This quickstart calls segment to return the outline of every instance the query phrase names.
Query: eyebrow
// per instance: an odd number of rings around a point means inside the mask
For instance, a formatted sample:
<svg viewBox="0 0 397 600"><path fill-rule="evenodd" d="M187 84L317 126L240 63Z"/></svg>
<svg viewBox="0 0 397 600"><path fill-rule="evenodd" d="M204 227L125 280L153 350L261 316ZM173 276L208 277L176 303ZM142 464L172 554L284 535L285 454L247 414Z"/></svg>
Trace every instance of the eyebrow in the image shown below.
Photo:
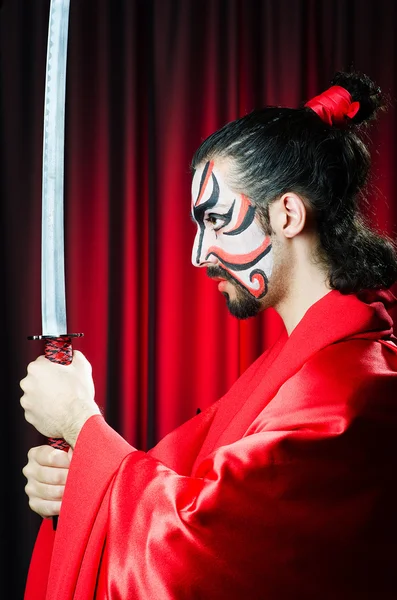
<svg viewBox="0 0 397 600"><path fill-rule="evenodd" d="M233 205L235 201L234 201L231 206L228 206L221 203L217 203L213 208L219 209L224 210L227 212L228 212ZM203 212L210 214L211 213L217 212L210 208L208 209L207 209ZM194 220L194 218L191 211L190 212L190 218ZM221 213L215 213L218 214L223 214Z"/></svg>
<svg viewBox="0 0 397 600"><path fill-rule="evenodd" d="M232 205L232 206L227 207L226 205L220 203L216 204L216 207L222 209L220 210L225 209L226 212L222 213L223 212L219 212L209 209L205 210L203 214L209 215L213 215L219 217L223 217L227 215L230 210L234 207L235 201L235 199ZM190 219L191 221L196 224L197 222L192 213L192 212L189 213Z"/></svg>
<svg viewBox="0 0 397 600"><path fill-rule="evenodd" d="M230 210L231 206L232 206L236 199L234 199L232 204L228 206L229 205L222 204L224 203L218 202L216 205L216 209L225 209L226 211ZM214 211L209 211L212 212Z"/></svg>

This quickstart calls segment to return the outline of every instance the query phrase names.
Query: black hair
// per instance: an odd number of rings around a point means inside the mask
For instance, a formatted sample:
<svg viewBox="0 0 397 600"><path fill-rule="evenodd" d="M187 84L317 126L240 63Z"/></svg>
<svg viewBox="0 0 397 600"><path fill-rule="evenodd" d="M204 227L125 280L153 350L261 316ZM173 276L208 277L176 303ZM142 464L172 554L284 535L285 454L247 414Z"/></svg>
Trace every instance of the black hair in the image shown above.
<svg viewBox="0 0 397 600"><path fill-rule="evenodd" d="M353 102L358 101L361 106L355 116L338 125L328 125L311 108L303 106L296 109L273 106L254 111L226 125L203 141L192 159L192 168L217 157L233 159L229 180L233 188L246 194L257 207L268 225L269 205L289 190L301 196L314 219L319 239L319 258L328 270L330 287L344 293L355 293L365 289L388 289L397 279L397 253L392 241L369 228L360 212L359 204L370 173L371 161L368 142L363 134L368 123L376 118L378 111L386 107L386 99L373 81L364 74L337 72L331 84L345 88L350 93Z"/></svg>

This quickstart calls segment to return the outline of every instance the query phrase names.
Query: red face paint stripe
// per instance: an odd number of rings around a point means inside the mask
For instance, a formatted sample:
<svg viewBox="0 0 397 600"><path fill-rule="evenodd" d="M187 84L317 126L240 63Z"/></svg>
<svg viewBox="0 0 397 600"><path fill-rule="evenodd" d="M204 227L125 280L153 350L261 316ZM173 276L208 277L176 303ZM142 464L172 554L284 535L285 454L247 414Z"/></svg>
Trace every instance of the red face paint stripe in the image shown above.
<svg viewBox="0 0 397 600"><path fill-rule="evenodd" d="M256 281L260 284L258 289L253 289L247 286L247 284L228 268L223 265L223 269L229 273L233 279L237 281L252 295L257 299L261 298L265 294L267 290L267 284L264 276L258 273L254 273L252 277L252 281Z"/></svg>
<svg viewBox="0 0 397 600"><path fill-rule="evenodd" d="M270 237L266 237L263 243L260 247L253 251L249 253L242 255L236 255L229 253L225 252L221 249L216 246L211 246L207 252L207 257L211 254L215 254L219 259L228 263L232 263L236 265L242 265L251 262L256 258L269 246L271 242Z"/></svg>
<svg viewBox="0 0 397 600"><path fill-rule="evenodd" d="M207 173L198 198L196 201L195 206L198 206L201 200L206 188L208 184L208 181L212 173L213 168L214 166L214 162L210 161Z"/></svg>
<svg viewBox="0 0 397 600"><path fill-rule="evenodd" d="M257 298L259 298L264 295L265 292L267 291L266 286L266 282L263 275L259 274L260 273L255 273L252 277L252 281L257 281L259 284L259 288L258 290L254 290L250 289L250 292Z"/></svg>
<svg viewBox="0 0 397 600"><path fill-rule="evenodd" d="M242 199L242 203L240 209L240 210L237 221L233 228L229 230L224 230L224 233L229 233L235 230L240 226L244 219L247 213L249 207L251 203L245 195L241 195Z"/></svg>

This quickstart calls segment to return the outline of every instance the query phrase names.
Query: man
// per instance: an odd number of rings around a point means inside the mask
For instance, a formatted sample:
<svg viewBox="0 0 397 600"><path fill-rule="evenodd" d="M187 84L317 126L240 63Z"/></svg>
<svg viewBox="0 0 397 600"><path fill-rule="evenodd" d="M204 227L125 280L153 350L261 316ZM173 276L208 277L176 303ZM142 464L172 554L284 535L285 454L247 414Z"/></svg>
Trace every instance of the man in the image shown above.
<svg viewBox="0 0 397 600"><path fill-rule="evenodd" d="M192 215L198 227L191 260L216 280L232 314L239 318L251 317L271 306L282 316L286 330L274 346L257 359L223 398L164 438L148 454L132 448L106 424L94 399L94 389L89 362L77 351L70 366L57 365L39 356L22 382L24 417L46 437L63 437L73 449L73 458L47 446L32 449L24 471L31 508L46 518L60 514L57 531L44 519L31 562L25 599L234 599L387 599L396 598L397 529L395 479L397 463L397 351L389 309L396 299L387 289L397 280L397 259L391 243L367 229L359 215L357 198L367 179L370 164L368 151L354 128L374 116L381 103L380 91L365 75L338 73L331 88L299 109L265 108L227 125L202 143L193 160Z"/></svg>

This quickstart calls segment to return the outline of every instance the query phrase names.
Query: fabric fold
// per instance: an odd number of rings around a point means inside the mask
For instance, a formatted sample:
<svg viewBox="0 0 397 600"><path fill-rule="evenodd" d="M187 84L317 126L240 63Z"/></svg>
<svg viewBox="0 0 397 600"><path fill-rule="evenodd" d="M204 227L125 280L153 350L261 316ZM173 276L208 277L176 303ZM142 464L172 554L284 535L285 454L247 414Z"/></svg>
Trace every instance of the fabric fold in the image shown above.
<svg viewBox="0 0 397 600"><path fill-rule="evenodd" d="M388 580L397 538L394 474L397 463L397 403L394 392L397 374L397 351L393 342L392 321L386 309L396 301L389 292L345 296L333 290L309 309L289 338L285 333L242 376L222 399L171 433L148 453L134 450L100 418L91 418L80 433L69 476L52 554L47 595L27 595L25 600L82 598L150 600L157 597L163 600L194 598L235 600L245 597L270 600L298 599L347 600L375 597L391 600L392 582ZM37 541L29 577L33 582L41 554L48 557L50 541L42 534Z"/></svg>

